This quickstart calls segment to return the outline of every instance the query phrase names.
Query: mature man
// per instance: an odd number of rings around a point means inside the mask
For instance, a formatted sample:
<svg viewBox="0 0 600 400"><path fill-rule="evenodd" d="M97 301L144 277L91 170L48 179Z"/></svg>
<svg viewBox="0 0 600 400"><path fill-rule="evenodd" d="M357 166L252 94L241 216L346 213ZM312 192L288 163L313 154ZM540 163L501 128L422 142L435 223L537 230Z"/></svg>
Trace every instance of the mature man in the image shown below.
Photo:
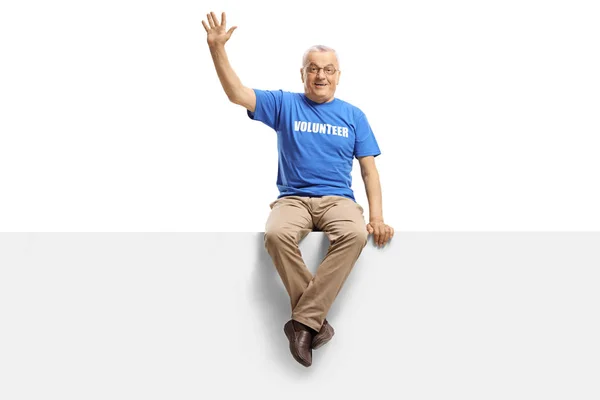
<svg viewBox="0 0 600 400"><path fill-rule="evenodd" d="M312 364L312 351L332 339L334 331L325 317L367 242L368 234L373 234L375 243L382 247L394 234L394 229L383 222L380 182L374 159L380 152L377 142L363 112L355 106L333 97L341 75L336 51L324 46L313 46L304 54L301 78L304 85L304 93L250 89L244 86L230 65L224 46L231 36L236 27L226 30L226 14L222 14L221 22L212 11L202 23L207 33L207 41L218 77L230 101L246 108L250 118L263 122L277 132L279 159L277 185L281 195L270 205L271 210L266 226L264 240L267 249L290 297L293 318L284 325L284 331L289 340L291 352L296 361L307 367ZM325 231L330 241L330 247L314 278L305 265L297 244L312 230ZM351 172L354 157L358 158L369 204L370 222L365 226L362 207L355 201L351 187Z"/></svg>

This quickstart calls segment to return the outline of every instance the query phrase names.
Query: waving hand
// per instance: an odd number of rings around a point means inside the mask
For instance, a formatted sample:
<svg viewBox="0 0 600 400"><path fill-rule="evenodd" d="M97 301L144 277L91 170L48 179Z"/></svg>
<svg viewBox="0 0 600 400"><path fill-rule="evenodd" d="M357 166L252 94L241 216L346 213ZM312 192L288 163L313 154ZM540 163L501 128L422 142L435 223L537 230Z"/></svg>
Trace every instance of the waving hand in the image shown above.
<svg viewBox="0 0 600 400"><path fill-rule="evenodd" d="M220 24L217 17L214 12L209 12L211 13L207 14L208 24L203 20L202 23L207 33L207 41L209 46L220 45L224 46L231 36L233 32L238 26L233 26L226 32L226 15L224 11L222 14L222 16Z"/></svg>

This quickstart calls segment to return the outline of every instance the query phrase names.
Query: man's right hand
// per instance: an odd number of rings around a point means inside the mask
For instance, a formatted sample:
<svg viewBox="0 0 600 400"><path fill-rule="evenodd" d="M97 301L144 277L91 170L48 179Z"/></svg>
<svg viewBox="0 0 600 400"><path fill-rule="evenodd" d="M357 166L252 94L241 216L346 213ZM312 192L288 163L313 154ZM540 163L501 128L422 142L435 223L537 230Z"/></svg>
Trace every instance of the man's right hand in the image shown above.
<svg viewBox="0 0 600 400"><path fill-rule="evenodd" d="M222 14L222 16L220 24L217 17L214 12L209 12L211 13L207 14L208 24L203 20L202 23L207 33L207 42L210 48L211 47L220 45L224 46L231 36L233 32L238 26L233 26L226 32L226 15L224 11Z"/></svg>
<svg viewBox="0 0 600 400"><path fill-rule="evenodd" d="M207 41L217 74L224 90L229 100L234 103L242 106L251 112L254 112L256 107L256 98L254 90L243 85L231 66L229 62L225 48L225 43L229 40L234 30L238 27L234 26L227 31L226 28L226 16L224 11L220 23L214 12L207 14L208 24L204 21L201 21L207 33Z"/></svg>

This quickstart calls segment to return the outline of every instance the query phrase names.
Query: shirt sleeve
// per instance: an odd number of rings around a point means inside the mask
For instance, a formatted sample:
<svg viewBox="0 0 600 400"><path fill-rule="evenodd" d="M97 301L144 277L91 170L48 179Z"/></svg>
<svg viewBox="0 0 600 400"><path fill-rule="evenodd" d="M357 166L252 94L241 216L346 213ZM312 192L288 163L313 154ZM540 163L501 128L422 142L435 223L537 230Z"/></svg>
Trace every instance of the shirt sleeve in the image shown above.
<svg viewBox="0 0 600 400"><path fill-rule="evenodd" d="M247 110L248 118L259 121L276 130L279 123L279 116L282 105L283 93L281 90L275 91L268 91L256 89L253 89L256 96L256 105L254 113Z"/></svg>
<svg viewBox="0 0 600 400"><path fill-rule="evenodd" d="M377 141L365 115L361 112L356 123L355 138L354 155L356 158L366 156L377 156L381 154Z"/></svg>

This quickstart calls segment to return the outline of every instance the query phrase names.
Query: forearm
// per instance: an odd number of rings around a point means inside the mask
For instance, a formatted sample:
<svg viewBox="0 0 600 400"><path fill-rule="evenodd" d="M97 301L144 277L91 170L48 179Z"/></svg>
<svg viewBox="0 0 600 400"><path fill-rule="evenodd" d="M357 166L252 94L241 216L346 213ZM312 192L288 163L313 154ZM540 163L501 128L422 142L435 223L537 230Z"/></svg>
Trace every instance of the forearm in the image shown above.
<svg viewBox="0 0 600 400"><path fill-rule="evenodd" d="M369 205L369 223L377 220L383 221L382 200L382 195L380 181L378 172L374 172L364 176L363 177L364 184Z"/></svg>
<svg viewBox="0 0 600 400"><path fill-rule="evenodd" d="M224 90L230 101L236 103L240 94L244 88L239 78L231 66L226 52L224 46L220 45L215 46L210 46L210 51L218 77Z"/></svg>

